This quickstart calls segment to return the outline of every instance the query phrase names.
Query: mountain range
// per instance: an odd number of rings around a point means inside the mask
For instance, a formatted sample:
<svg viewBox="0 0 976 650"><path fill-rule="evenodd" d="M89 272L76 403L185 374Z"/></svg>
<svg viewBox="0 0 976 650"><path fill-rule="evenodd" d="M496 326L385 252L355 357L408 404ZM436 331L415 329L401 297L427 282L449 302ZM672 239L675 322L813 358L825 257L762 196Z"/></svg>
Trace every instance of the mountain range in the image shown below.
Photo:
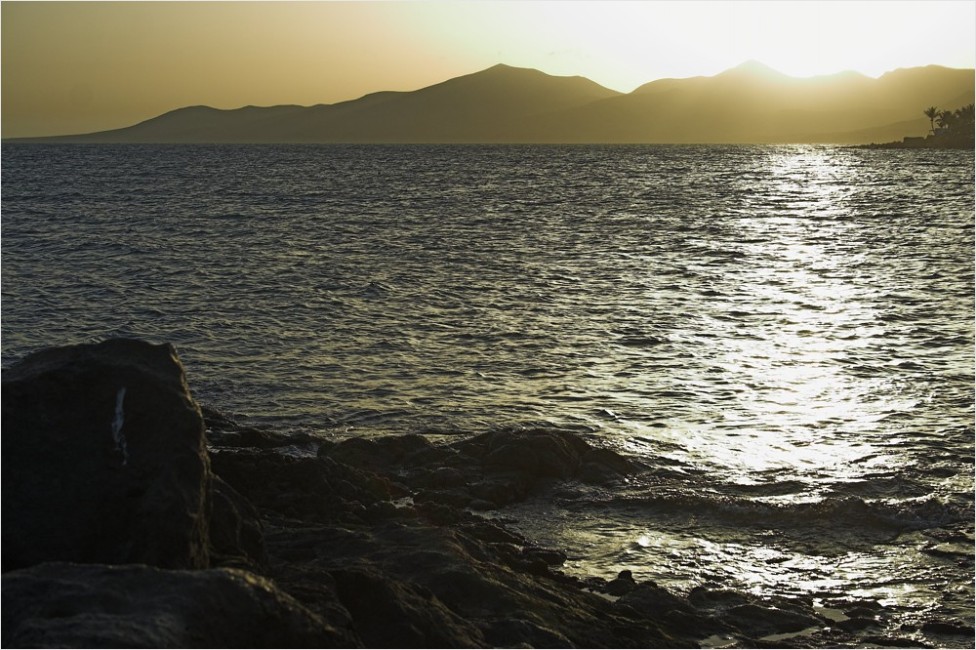
<svg viewBox="0 0 976 650"><path fill-rule="evenodd" d="M711 143L820 143L861 144L925 135L931 124L922 112L929 106L952 110L974 102L974 70L932 66L898 69L876 79L853 72L806 78L789 77L757 62L748 62L714 76L656 80L623 94L581 77L552 76L537 70L500 65L411 92L376 92L351 101L306 107L290 105L223 110L200 105L178 109L126 128L81 135L23 139L18 141L114 143Z"/></svg>

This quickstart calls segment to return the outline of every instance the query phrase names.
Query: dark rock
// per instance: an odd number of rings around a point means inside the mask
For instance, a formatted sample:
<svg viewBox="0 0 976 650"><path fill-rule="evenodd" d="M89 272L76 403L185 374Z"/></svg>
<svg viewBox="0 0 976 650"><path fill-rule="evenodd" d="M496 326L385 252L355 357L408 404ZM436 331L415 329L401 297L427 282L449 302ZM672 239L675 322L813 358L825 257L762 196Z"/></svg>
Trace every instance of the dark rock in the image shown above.
<svg viewBox="0 0 976 650"><path fill-rule="evenodd" d="M462 516L460 511L456 508L436 501L426 501L417 503L416 510L418 517L422 522L438 526L443 526L454 525L460 522Z"/></svg>
<svg viewBox="0 0 976 650"><path fill-rule="evenodd" d="M144 566L116 566L51 563L5 573L2 579L3 610L2 619L2 646L7 647L89 647L93 648L346 647L358 645L354 637L327 624L265 578L232 568L197 571L166 570Z"/></svg>
<svg viewBox="0 0 976 650"><path fill-rule="evenodd" d="M332 572L340 599L352 615L356 630L367 648L441 648L482 647L486 645L479 629L455 614L428 591L365 568L336 570Z"/></svg>
<svg viewBox="0 0 976 650"><path fill-rule="evenodd" d="M422 464L429 460L444 461L440 458L425 458L425 455L439 456L432 444L421 435L409 434L397 436L388 436L376 439L352 438L340 442L333 446L320 450L320 455L353 466L377 472L389 471L395 467L407 465Z"/></svg>
<svg viewBox="0 0 976 650"><path fill-rule="evenodd" d="M969 637L973 637L976 632L973 627L962 623L949 621L927 621L922 626L922 632L947 635L960 635Z"/></svg>
<svg viewBox="0 0 976 650"><path fill-rule="evenodd" d="M439 489L423 489L414 494L414 501L418 504L431 502L456 508L461 508L468 507L472 500L470 493L465 490Z"/></svg>
<svg viewBox="0 0 976 650"><path fill-rule="evenodd" d="M606 584L606 592L613 596L622 596L634 590L637 586L630 570L619 571L618 577Z"/></svg>
<svg viewBox="0 0 976 650"><path fill-rule="evenodd" d="M920 642L914 638L880 635L870 635L862 638L860 647L880 646L885 647L914 648L929 648L933 646Z"/></svg>
<svg viewBox="0 0 976 650"><path fill-rule="evenodd" d="M454 488L464 486L468 479L462 471L452 467L439 467L422 476L416 482L419 486L437 489Z"/></svg>
<svg viewBox="0 0 976 650"><path fill-rule="evenodd" d="M210 474L201 415L186 386L183 369L172 347L129 340L112 340L103 343L42 350L3 371L2 434L2 549L4 570L55 560L100 563L142 563L168 568L199 568L208 566L207 507Z"/></svg>
<svg viewBox="0 0 976 650"><path fill-rule="evenodd" d="M583 464L580 478L586 482L595 483L605 483L636 472L637 468L633 463L616 452L609 449L594 447L589 447L582 456Z"/></svg>
<svg viewBox="0 0 976 650"><path fill-rule="evenodd" d="M574 648L574 644L562 634L530 619L516 615L511 618L493 622L491 629L494 647L513 648Z"/></svg>
<svg viewBox="0 0 976 650"><path fill-rule="evenodd" d="M566 554L559 550L534 547L529 547L522 550L525 556L541 562L548 566L559 566L566 562L567 558Z"/></svg>
<svg viewBox="0 0 976 650"><path fill-rule="evenodd" d="M489 504L494 508L522 501L529 495L533 484L532 477L521 475L507 475L491 477L471 484L469 488L470 492L476 499Z"/></svg>
<svg viewBox="0 0 976 650"><path fill-rule="evenodd" d="M264 567L267 561L262 528L258 513L252 504L218 476L211 478L211 501L212 507L209 530L211 560L215 564L222 566L236 566L240 568L257 569Z"/></svg>
<svg viewBox="0 0 976 650"><path fill-rule="evenodd" d="M676 611L690 613L696 610L685 600L660 587L653 582L647 581L628 589L617 601L618 607L626 606L646 614L657 614ZM610 585L621 579L611 581Z"/></svg>
<svg viewBox="0 0 976 650"><path fill-rule="evenodd" d="M874 618L881 609L880 606L870 607L869 607L863 605L850 608L844 610L844 614L850 618Z"/></svg>
<svg viewBox="0 0 976 650"><path fill-rule="evenodd" d="M290 434L242 425L214 408L204 405L200 405L201 411L205 423L207 439L213 446L228 448L242 448L275 449L295 445L313 446L318 447L322 441L307 433Z"/></svg>
<svg viewBox="0 0 976 650"><path fill-rule="evenodd" d="M742 631L752 635L761 636L776 633L798 632L808 628L821 626L825 623L812 615L784 609L774 606L756 603L751 603L736 606L727 611L726 618Z"/></svg>
<svg viewBox="0 0 976 650"><path fill-rule="evenodd" d="M586 443L577 437L558 430L530 430L526 431L502 431L483 434L487 449L483 461L487 470L519 473L526 474L533 478L546 477L565 479L573 477L581 467L581 452L586 451Z"/></svg>
<svg viewBox="0 0 976 650"><path fill-rule="evenodd" d="M787 634L828 626L830 623L814 614L812 608L800 602L783 598L771 600L761 599L735 591L697 587L689 593L688 601L700 618L704 614L709 614L708 619L711 623L733 628L753 638L749 642L750 646L762 637L773 634Z"/></svg>
<svg viewBox="0 0 976 650"><path fill-rule="evenodd" d="M345 520L350 521L361 521L368 508L379 502L406 496L408 491L387 478L337 462L329 457L299 458L285 456L269 451L246 453L236 450L215 450L211 455L214 471L234 487L261 510L271 510L290 516L309 518L321 522Z"/></svg>
<svg viewBox="0 0 976 650"><path fill-rule="evenodd" d="M739 592L720 589L712 589L700 586L692 589L688 594L688 598L691 603L699 607L712 609L719 608L729 608L738 605L747 604L751 602L747 596Z"/></svg>
<svg viewBox="0 0 976 650"><path fill-rule="evenodd" d="M854 632L863 630L869 627L878 627L878 622L872 618L849 618L844 620L831 623L832 626L848 632Z"/></svg>
<svg viewBox="0 0 976 650"><path fill-rule="evenodd" d="M637 470L632 463L613 451L592 447L576 434L556 429L507 429L483 434L447 445L436 446L420 435L388 436L370 439L352 438L333 445L323 444L319 450L319 458L390 478L413 491L416 501L434 501L457 508L493 509L523 500L557 481L575 479L601 484L616 480Z"/></svg>

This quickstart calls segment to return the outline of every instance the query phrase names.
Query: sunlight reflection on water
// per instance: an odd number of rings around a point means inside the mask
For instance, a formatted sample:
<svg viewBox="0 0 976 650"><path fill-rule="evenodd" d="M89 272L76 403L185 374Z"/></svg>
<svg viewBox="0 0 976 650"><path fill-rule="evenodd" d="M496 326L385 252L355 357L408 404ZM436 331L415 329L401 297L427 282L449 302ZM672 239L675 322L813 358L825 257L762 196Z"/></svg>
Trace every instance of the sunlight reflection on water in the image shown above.
<svg viewBox="0 0 976 650"><path fill-rule="evenodd" d="M889 394L881 381L853 376L843 367L845 358L871 346L870 337L880 336L877 309L861 297L870 296L871 288L851 284L849 267L856 262L840 244L848 237L854 212L841 201L852 185L851 155L841 152L784 151L770 156L766 172L753 181L752 194L763 197L764 204L751 203L752 216L736 219L737 239L747 242L739 265L734 271L734 291L707 303L702 330L717 330L704 356L726 376L736 395L732 403L694 423L669 422L667 435L687 448L693 460L736 472L735 481L752 482L774 470L793 471L797 476L818 480L828 475L836 479L858 473L851 463L880 451L859 433L871 430L885 414L912 407L911 403ZM740 321L751 330L749 336L736 336Z"/></svg>

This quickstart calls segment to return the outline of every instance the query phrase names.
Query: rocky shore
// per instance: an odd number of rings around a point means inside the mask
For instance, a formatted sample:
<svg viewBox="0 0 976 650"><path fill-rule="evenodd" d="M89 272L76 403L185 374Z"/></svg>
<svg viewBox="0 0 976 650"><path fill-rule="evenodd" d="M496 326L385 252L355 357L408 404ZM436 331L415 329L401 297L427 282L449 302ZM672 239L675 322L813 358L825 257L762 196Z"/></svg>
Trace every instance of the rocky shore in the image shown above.
<svg viewBox="0 0 976 650"><path fill-rule="evenodd" d="M843 647L864 644L863 630L876 627L875 612L855 610L827 618L807 602L763 599L729 591L699 588L680 596L623 572L614 580L572 578L559 570L566 557L560 550L539 547L484 513L574 482L612 485L644 470L640 463L559 430L500 430L437 445L419 434L330 442L244 427L194 401L174 348L132 340L111 340L103 343L43 350L4 370L2 410L2 646L9 647ZM879 633L867 641L882 646L916 645L910 639Z"/></svg>

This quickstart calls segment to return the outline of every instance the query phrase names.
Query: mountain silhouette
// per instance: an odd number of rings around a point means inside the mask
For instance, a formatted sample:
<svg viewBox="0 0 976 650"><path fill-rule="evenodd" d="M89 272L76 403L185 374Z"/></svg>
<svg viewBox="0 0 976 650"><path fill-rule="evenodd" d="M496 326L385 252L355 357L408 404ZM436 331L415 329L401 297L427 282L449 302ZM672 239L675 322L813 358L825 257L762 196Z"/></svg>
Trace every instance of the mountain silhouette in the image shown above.
<svg viewBox="0 0 976 650"><path fill-rule="evenodd" d="M933 66L899 69L875 79L853 72L806 78L792 78L753 60L714 76L656 80L624 95L585 78L548 75L537 70L500 65L411 92L378 92L353 100L329 105L253 107L225 110L201 106L181 108L126 128L83 135L16 139L20 141L126 143L744 143L826 143L857 144L926 134L930 124L921 111L931 105L950 110L974 102L974 70Z"/></svg>

